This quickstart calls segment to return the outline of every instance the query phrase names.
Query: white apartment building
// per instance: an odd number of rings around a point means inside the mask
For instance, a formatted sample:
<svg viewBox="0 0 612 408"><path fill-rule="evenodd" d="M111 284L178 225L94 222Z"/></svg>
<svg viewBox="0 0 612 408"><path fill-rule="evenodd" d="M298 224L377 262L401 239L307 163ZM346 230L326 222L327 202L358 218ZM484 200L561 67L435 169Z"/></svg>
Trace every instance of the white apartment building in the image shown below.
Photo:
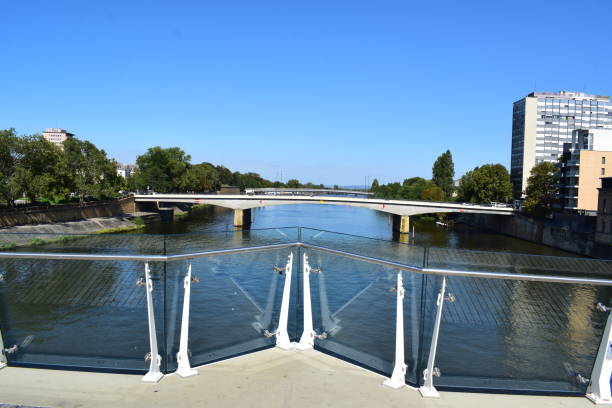
<svg viewBox="0 0 612 408"><path fill-rule="evenodd" d="M612 129L612 106L609 96L591 95L579 92L572 92L562 91L557 93L539 92L533 92L513 104L511 167L511 177L513 184L513 194L515 198L520 198L524 193L530 173L533 166L543 161L556 162L563 153L563 144L572 142L572 132L577 129Z"/></svg>
<svg viewBox="0 0 612 408"><path fill-rule="evenodd" d="M57 128L48 128L43 131L43 137L50 142L55 144L63 148L63 142L70 137L72 137L75 135L63 129Z"/></svg>

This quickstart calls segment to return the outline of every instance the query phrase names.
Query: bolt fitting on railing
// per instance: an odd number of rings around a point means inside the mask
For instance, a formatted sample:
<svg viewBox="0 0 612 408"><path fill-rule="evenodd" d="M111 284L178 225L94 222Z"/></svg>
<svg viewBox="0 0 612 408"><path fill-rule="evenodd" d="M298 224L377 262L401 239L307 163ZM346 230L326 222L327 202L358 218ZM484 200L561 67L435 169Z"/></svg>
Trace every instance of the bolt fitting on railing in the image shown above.
<svg viewBox="0 0 612 408"><path fill-rule="evenodd" d="M596 309L599 311L606 312L610 311L612 308L603 304L602 302L598 302L596 305Z"/></svg>
<svg viewBox="0 0 612 408"><path fill-rule="evenodd" d="M454 303L456 300L456 296L454 294L450 293L448 293L445 298L444 300L450 302L450 303Z"/></svg>
<svg viewBox="0 0 612 408"><path fill-rule="evenodd" d="M144 286L145 284L145 279L141 277L141 278L138 279L135 284L137 285L135 286Z"/></svg>
<svg viewBox="0 0 612 408"><path fill-rule="evenodd" d="M1 273L0 274L0 282L5 280L5 275Z"/></svg>
<svg viewBox="0 0 612 408"><path fill-rule="evenodd" d="M327 339L328 335L327 332L323 332L320 334L316 334L318 333L314 332L313 337L317 339L322 340Z"/></svg>
<svg viewBox="0 0 612 408"><path fill-rule="evenodd" d="M434 367L432 371L432 376L435 377L440 377L441 375L441 370L438 368L440 367ZM423 378L425 382L428 379L429 373L427 368L423 370Z"/></svg>
<svg viewBox="0 0 612 408"><path fill-rule="evenodd" d="M319 267L312 268L311 266L310 271L312 273L319 273L323 270Z"/></svg>
<svg viewBox="0 0 612 408"><path fill-rule="evenodd" d="M590 383L590 379L583 376L581 374L577 374L575 378L578 383L582 384L586 384Z"/></svg>
<svg viewBox="0 0 612 408"><path fill-rule="evenodd" d="M18 345L13 345L13 346L9 348L5 348L4 347L3 352L7 354L12 354L16 353L19 349Z"/></svg>
<svg viewBox="0 0 612 408"><path fill-rule="evenodd" d="M278 273L279 275L283 275L286 270L285 267L274 266L273 269L273 271Z"/></svg>

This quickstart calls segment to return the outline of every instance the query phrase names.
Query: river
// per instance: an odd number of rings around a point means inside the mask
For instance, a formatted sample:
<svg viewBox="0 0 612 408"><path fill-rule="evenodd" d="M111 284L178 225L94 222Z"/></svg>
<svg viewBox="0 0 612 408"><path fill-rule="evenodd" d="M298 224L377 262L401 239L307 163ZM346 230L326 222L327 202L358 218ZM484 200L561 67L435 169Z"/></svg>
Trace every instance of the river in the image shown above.
<svg viewBox="0 0 612 408"><path fill-rule="evenodd" d="M197 259L192 261L195 280L192 285L189 347L192 364L199 365L273 345L274 338L263 335L276 330L286 271L281 270L294 253L289 334L296 341L302 332L303 290L300 279L305 253L315 272L311 273L312 310L318 349L389 376L394 363L397 271L310 249L282 250ZM360 208L319 205L294 205L254 209L251 230L232 231L233 212L219 207L202 207L184 219L146 226L146 233L89 236L22 249L31 251L127 254L175 254L223 248L295 241L300 233L302 241L352 252L430 268L473 269L519 273L541 271L549 274L608 271L609 263L576 257L567 252L460 225L442 229L430 221L412 220L416 232L412 245L392 241L391 223L387 214ZM594 309L596 302L608 303L612 296L608 289L591 286L455 277L447 279L449 296L444 306L436 364L441 375L434 380L439 387L536 392L583 393L591 370L607 315ZM149 367L144 358L149 349L143 263L124 261L9 260L1 260L0 323L6 347L19 346L8 358L11 365L61 367L141 373ZM406 382L418 386L428 355L441 277L403 272L406 370ZM150 262L157 327L163 371L175 370L179 340L184 276L188 261L166 263Z"/></svg>

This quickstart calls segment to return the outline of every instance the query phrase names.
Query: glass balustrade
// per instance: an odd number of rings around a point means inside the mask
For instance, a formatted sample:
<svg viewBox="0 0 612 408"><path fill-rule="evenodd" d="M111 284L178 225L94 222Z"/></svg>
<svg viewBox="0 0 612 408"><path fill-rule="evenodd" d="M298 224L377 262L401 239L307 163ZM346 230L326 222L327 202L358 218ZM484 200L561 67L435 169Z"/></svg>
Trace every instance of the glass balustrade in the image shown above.
<svg viewBox="0 0 612 408"><path fill-rule="evenodd" d="M438 389L456 389L585 394L608 314L596 309L595 304L609 305L612 297L610 282L600 281L600 285L541 281L555 277L588 277L604 280L612 275L612 262L572 257L552 257L443 248L429 248L306 228L275 228L229 232L169 235L124 234L58 236L54 234L0 234L0 322L4 352L9 365L141 373L149 372L152 346L149 331L154 321L161 372L170 374L181 367L183 354L192 367L275 346L303 340L305 315L311 311L314 348L391 377L401 357L406 364L404 382L419 388L429 374ZM401 338L403 355L398 357L396 346ZM147 302L148 281L151 288L151 310ZM432 343L436 348L435 359L430 362ZM145 264L150 268L149 282L145 273ZM504 279L490 275L504 273Z"/></svg>

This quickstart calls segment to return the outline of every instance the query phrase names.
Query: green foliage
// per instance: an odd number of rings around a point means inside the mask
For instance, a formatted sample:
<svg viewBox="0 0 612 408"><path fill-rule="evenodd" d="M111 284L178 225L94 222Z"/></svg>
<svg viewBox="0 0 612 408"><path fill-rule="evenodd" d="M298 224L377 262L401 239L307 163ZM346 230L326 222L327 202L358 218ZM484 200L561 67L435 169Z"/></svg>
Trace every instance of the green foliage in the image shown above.
<svg viewBox="0 0 612 408"><path fill-rule="evenodd" d="M138 168L134 173L132 180L134 187L139 190L144 190L148 188L161 193L169 193L183 190L182 187L189 183L189 175L187 175L187 170L190 165L190 156L186 155L184 151L177 147L163 148L157 146L149 149L146 153L137 157L136 163Z"/></svg>
<svg viewBox="0 0 612 408"><path fill-rule="evenodd" d="M473 203L500 202L508 202L512 194L512 187L509 174L506 168L500 164L487 164L470 170L462 176L459 183L458 192L458 200Z"/></svg>
<svg viewBox="0 0 612 408"><path fill-rule="evenodd" d="M217 191L221 187L221 183L217 169L209 163L202 163L187 168L186 172L181 179L179 187L180 191L207 192Z"/></svg>
<svg viewBox="0 0 612 408"><path fill-rule="evenodd" d="M455 175L453 159L450 150L448 150L438 157L435 162L432 169L432 180L443 192L445 197L452 197L454 189L454 175Z"/></svg>
<svg viewBox="0 0 612 408"><path fill-rule="evenodd" d="M39 201L53 203L69 200L71 193L77 194L81 199L90 198L100 199L113 197L122 185L122 180L117 174L117 164L107 158L104 151L98 149L91 143L72 138L65 141L63 149L49 142L39 135L18 137L13 129L0 131L0 195L9 205L13 205L15 200L25 196L33 203Z"/></svg>
<svg viewBox="0 0 612 408"><path fill-rule="evenodd" d="M144 220L139 216L138 216L133 219L133 223L139 226L144 226L145 224Z"/></svg>
<svg viewBox="0 0 612 408"><path fill-rule="evenodd" d="M288 188L294 188L296 189L301 187L299 180L295 179L289 179L286 184Z"/></svg>
<svg viewBox="0 0 612 408"><path fill-rule="evenodd" d="M375 178L372 183L370 189L370 191L376 194L377 191L380 185L379 186L379 181Z"/></svg>
<svg viewBox="0 0 612 408"><path fill-rule="evenodd" d="M530 176L527 181L526 196L523 206L525 212L535 217L544 217L550 214L552 203L558 191L556 180L557 167L552 163L546 162L542 162L531 168Z"/></svg>
<svg viewBox="0 0 612 408"><path fill-rule="evenodd" d="M421 199L431 201L443 201L445 198L445 192L436 184L432 181L428 181L426 185L421 191Z"/></svg>
<svg viewBox="0 0 612 408"><path fill-rule="evenodd" d="M144 228L144 226L142 225L134 225L132 226L120 226L120 227L104 229L96 231L95 234L104 234L119 233L123 233L133 231Z"/></svg>
<svg viewBox="0 0 612 408"><path fill-rule="evenodd" d="M85 198L106 199L114 196L117 191L121 189L123 182L121 178L117 173L117 164L114 160L108 159L104 150L100 150L95 145L88 141L82 141L76 138L70 138L63 142L64 150L64 158L65 162L61 167L67 171L65 179L69 187L69 191L75 193L82 202Z"/></svg>
<svg viewBox="0 0 612 408"><path fill-rule="evenodd" d="M10 242L6 243L1 243L0 246L0 250L6 250L15 248L17 246L15 242Z"/></svg>

